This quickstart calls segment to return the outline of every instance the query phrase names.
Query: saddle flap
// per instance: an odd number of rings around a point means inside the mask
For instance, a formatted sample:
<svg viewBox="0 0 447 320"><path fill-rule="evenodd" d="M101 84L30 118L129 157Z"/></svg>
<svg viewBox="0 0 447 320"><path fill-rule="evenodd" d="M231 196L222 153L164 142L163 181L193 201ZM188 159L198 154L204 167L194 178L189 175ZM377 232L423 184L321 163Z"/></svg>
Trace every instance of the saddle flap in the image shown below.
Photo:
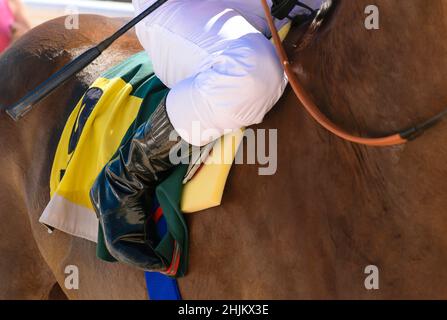
<svg viewBox="0 0 447 320"><path fill-rule="evenodd" d="M244 134L242 129L226 135L217 140L213 146L211 151L202 166L197 171L192 180L184 185L180 206L183 213L191 213L204 210L221 204L223 193L228 175Z"/></svg>

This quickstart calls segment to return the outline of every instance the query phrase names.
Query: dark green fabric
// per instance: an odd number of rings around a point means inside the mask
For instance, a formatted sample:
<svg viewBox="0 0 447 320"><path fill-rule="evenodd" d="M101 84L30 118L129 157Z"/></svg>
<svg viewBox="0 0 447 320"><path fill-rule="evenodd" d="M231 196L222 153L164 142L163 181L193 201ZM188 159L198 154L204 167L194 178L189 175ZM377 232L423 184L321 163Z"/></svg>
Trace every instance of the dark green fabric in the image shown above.
<svg viewBox="0 0 447 320"><path fill-rule="evenodd" d="M183 186L182 181L188 169L188 165L180 165L171 175L156 188L156 195L161 207L162 207L164 216L169 227L169 236L175 239L182 239L182 242L179 242L182 252L179 269L177 276L184 276L186 272L188 263L188 242L189 242L186 222L180 209L180 203ZM166 250L163 246L162 241L157 248L156 251L162 255L166 252L172 252L172 250ZM168 243L172 245L172 240Z"/></svg>
<svg viewBox="0 0 447 320"><path fill-rule="evenodd" d="M109 262L116 262L117 260L112 256L110 254L105 245L103 231L101 225L99 225L98 232L98 240L96 250L97 254L98 255L96 256L102 260Z"/></svg>
<svg viewBox="0 0 447 320"><path fill-rule="evenodd" d="M125 81L133 85L132 95L143 99L138 115L123 138L121 144L122 145L132 137L140 125L146 122L161 101L167 94L168 90L154 74L151 62L146 54L143 52L133 56L119 65L112 68L102 76L109 79L119 77ZM168 232L165 237L161 239L156 249L157 253L164 257L169 262L171 262L174 245L174 241L177 241L181 249L181 257L177 277L185 275L187 269L188 255L188 232L186 223L180 209L180 199L183 186L182 181L187 169L187 165L182 165L173 170L171 175L156 188L156 194L163 211L166 220ZM101 227L99 227L97 248L96 252L98 257L105 261L111 262L116 261L109 253L105 245ZM118 153L118 149L113 157L114 158Z"/></svg>
<svg viewBox="0 0 447 320"><path fill-rule="evenodd" d="M154 75L152 63L146 53L143 51L132 56L126 60L119 64L113 67L104 73L101 77L109 79L116 78L121 78L126 82L132 85L133 89L132 95L142 98L145 97L134 93L141 88L143 83L145 82Z"/></svg>

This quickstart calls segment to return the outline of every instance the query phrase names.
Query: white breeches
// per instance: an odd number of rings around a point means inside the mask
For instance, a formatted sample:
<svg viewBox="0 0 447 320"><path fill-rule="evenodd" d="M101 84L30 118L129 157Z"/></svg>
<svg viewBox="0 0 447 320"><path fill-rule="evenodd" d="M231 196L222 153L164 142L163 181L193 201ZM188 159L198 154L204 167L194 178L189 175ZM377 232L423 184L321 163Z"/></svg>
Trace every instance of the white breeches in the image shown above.
<svg viewBox="0 0 447 320"><path fill-rule="evenodd" d="M174 127L184 140L194 145L201 146L230 131L261 122L266 114L280 98L287 84L286 77L272 45L264 34L268 34L268 27L264 17L260 0L170 0L136 26L137 37L152 60L155 72L162 82L171 89L167 97L166 105L169 118ZM156 0L133 0L137 15ZM309 0L304 2L317 9L323 0ZM278 27L285 22L278 21Z"/></svg>

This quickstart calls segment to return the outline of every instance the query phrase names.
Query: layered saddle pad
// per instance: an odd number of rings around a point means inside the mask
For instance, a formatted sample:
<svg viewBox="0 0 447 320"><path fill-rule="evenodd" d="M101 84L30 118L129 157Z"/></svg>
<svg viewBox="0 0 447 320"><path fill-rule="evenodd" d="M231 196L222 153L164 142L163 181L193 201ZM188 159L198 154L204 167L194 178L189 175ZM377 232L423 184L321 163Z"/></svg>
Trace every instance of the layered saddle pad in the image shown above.
<svg viewBox="0 0 447 320"><path fill-rule="evenodd" d="M40 222L52 229L57 229L75 236L98 242L99 246L103 252L102 235L97 218L89 197L90 190L96 178L106 165L116 154L119 149L149 117L169 90L153 74L152 66L147 54L142 51L110 70L93 83L73 110L65 126L58 145L52 168L50 182L50 201L40 218ZM184 187L182 182L187 171L187 165L181 165L172 172L171 176L156 188L156 195L161 207L167 226L167 234L160 239L159 252L169 262L186 260L187 246L187 229L182 213L200 211L220 204L225 183L233 159L242 136L242 132L236 132L227 139L222 139L215 144L211 153L211 158L228 153L232 161L224 161L221 165L214 161L209 164L204 164L194 177ZM186 269L186 264L180 264L179 271Z"/></svg>
<svg viewBox="0 0 447 320"><path fill-rule="evenodd" d="M58 145L53 163L50 181L50 200L39 221L51 230L57 229L66 233L98 243L98 257L108 260L113 260L107 253L103 242L101 229L89 197L90 190L96 178L108 162L115 157L119 149L149 117L169 91L154 74L152 64L145 52L140 52L105 73L92 84L73 110L65 126ZM166 224L166 233L160 238L160 242L156 250L168 263L166 274L180 276L186 272L188 247L188 233L183 214L195 212L220 205L226 180L244 132L240 130L219 139L213 146L209 157L192 179L183 185L183 181L188 170L188 165L179 165L167 179L156 187L156 197ZM281 32L284 38L290 28L288 24Z"/></svg>

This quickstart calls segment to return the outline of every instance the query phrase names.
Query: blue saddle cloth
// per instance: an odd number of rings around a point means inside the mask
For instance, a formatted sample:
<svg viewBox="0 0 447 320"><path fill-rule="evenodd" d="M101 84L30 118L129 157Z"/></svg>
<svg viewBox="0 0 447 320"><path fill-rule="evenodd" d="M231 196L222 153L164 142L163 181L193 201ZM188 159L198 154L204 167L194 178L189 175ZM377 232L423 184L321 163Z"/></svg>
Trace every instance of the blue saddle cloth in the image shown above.
<svg viewBox="0 0 447 320"><path fill-rule="evenodd" d="M145 272L145 278L148 294L150 300L182 300L176 279L160 273L158 272ZM154 206L152 209L156 214L152 215L156 221L157 225L157 231L160 237L162 237L168 232L166 220L162 212L158 201L155 201Z"/></svg>

